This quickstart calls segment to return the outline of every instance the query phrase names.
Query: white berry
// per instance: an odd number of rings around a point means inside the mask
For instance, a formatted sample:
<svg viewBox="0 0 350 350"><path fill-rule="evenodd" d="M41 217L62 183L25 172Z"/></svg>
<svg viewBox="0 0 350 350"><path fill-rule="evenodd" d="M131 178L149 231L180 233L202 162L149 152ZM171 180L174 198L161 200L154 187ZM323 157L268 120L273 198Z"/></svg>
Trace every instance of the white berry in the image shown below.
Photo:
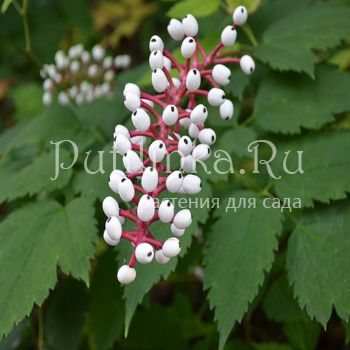
<svg viewBox="0 0 350 350"><path fill-rule="evenodd" d="M156 169L152 167L147 167L144 171L141 178L141 184L143 189L147 192L153 192L156 188L158 184L158 173Z"/></svg>
<svg viewBox="0 0 350 350"><path fill-rule="evenodd" d="M154 250L152 246L148 243L141 243L139 244L138 244L135 250L135 254L136 258L139 263L144 264L150 263L153 259L154 255Z"/></svg>
<svg viewBox="0 0 350 350"><path fill-rule="evenodd" d="M252 58L249 55L245 55L241 57L240 61L240 65L241 69L245 74L249 75L253 73L255 69L255 64Z"/></svg>
<svg viewBox="0 0 350 350"><path fill-rule="evenodd" d="M203 129L199 132L198 137L199 141L203 144L211 145L215 143L216 139L216 134L214 130L210 128L207 128Z"/></svg>
<svg viewBox="0 0 350 350"><path fill-rule="evenodd" d="M214 66L212 72L212 76L216 83L223 85L228 85L230 82L231 77L231 73L230 69L225 66L221 64L218 64Z"/></svg>
<svg viewBox="0 0 350 350"><path fill-rule="evenodd" d="M197 125L199 125L203 124L206 120L208 116L208 111L206 107L202 104L199 104L192 110L190 114L190 118L191 122Z"/></svg>
<svg viewBox="0 0 350 350"><path fill-rule="evenodd" d="M183 18L182 22L184 33L188 36L189 36L193 37L197 35L198 31L198 23L196 19L193 15L189 14L188 14Z"/></svg>
<svg viewBox="0 0 350 350"><path fill-rule="evenodd" d="M150 53L149 60L149 64L151 69L153 70L158 69L162 69L164 65L164 58L163 53L159 50L155 50Z"/></svg>
<svg viewBox="0 0 350 350"><path fill-rule="evenodd" d="M171 259L167 257L163 254L162 250L157 250L155 254L155 258L158 263L161 264L165 264Z"/></svg>
<svg viewBox="0 0 350 350"><path fill-rule="evenodd" d="M182 184L183 180L183 176L181 172L179 171L174 171L167 177L166 182L166 187L168 191L172 193L176 193L180 188Z"/></svg>
<svg viewBox="0 0 350 350"><path fill-rule="evenodd" d="M130 179L129 179L125 177L121 179L119 185L119 194L122 200L126 202L128 202L132 200L134 198L135 194L135 190L133 184Z"/></svg>
<svg viewBox="0 0 350 350"><path fill-rule="evenodd" d="M107 217L110 217L115 216L119 214L119 207L118 203L113 197L109 196L103 200L102 207L104 212Z"/></svg>
<svg viewBox="0 0 350 350"><path fill-rule="evenodd" d="M178 41L182 40L185 34L184 33L183 25L179 20L175 19L171 19L167 28L169 34L174 40Z"/></svg>
<svg viewBox="0 0 350 350"><path fill-rule="evenodd" d="M184 177L183 185L182 186L185 193L193 195L198 193L201 191L202 183L201 185L201 180L198 176L191 174L189 174Z"/></svg>
<svg viewBox="0 0 350 350"><path fill-rule="evenodd" d="M233 14L233 23L240 26L245 24L247 20L248 16L248 14L247 10L244 6L240 6L236 8Z"/></svg>
<svg viewBox="0 0 350 350"><path fill-rule="evenodd" d="M174 237L171 237L164 242L162 247L162 251L165 256L169 258L175 257L180 253L181 249L180 243L178 239Z"/></svg>
<svg viewBox="0 0 350 350"><path fill-rule="evenodd" d="M178 111L175 105L167 105L162 114L162 118L165 124L169 126L173 125L177 122L178 118Z"/></svg>
<svg viewBox="0 0 350 350"><path fill-rule="evenodd" d="M177 228L172 222L171 227L171 231L175 236L180 237L185 233L185 229L183 229Z"/></svg>
<svg viewBox="0 0 350 350"><path fill-rule="evenodd" d="M182 209L184 210L180 210L174 217L173 222L176 227L181 229L185 229L191 225L192 221L192 216L190 210L186 209Z"/></svg>
<svg viewBox="0 0 350 350"><path fill-rule="evenodd" d="M236 29L232 26L229 26L225 27L221 34L221 41L224 46L227 47L233 46L235 42L237 37L237 33Z"/></svg>
<svg viewBox="0 0 350 350"><path fill-rule="evenodd" d="M159 219L164 223L170 223L174 216L174 206L171 202L170 200L163 200L159 207L158 211Z"/></svg>
<svg viewBox="0 0 350 350"><path fill-rule="evenodd" d="M160 140L154 140L149 147L149 156L152 162L158 163L162 161L164 158L166 154L166 148L164 142Z"/></svg>
<svg viewBox="0 0 350 350"><path fill-rule="evenodd" d="M196 50L196 43L193 37L186 37L183 41L181 47L181 54L184 58L188 59L188 58L192 57Z"/></svg>
<svg viewBox="0 0 350 350"><path fill-rule="evenodd" d="M117 276L118 281L122 284L128 284L134 281L136 277L136 270L128 265L124 265L120 267L118 271Z"/></svg>
<svg viewBox="0 0 350 350"><path fill-rule="evenodd" d="M211 151L209 146L204 144L198 144L194 149L192 153L192 157L193 156L195 160L204 161L208 159L210 157Z"/></svg>
<svg viewBox="0 0 350 350"><path fill-rule="evenodd" d="M164 48L164 44L162 40L159 36L155 35L153 35L150 40L149 45L149 49L151 52L157 50L163 52Z"/></svg>
<svg viewBox="0 0 350 350"><path fill-rule="evenodd" d="M137 108L132 114L131 119L134 126L137 130L141 131L145 131L149 129L151 121L150 122L150 118L146 111L140 108Z"/></svg>
<svg viewBox="0 0 350 350"><path fill-rule="evenodd" d="M113 240L120 240L122 232L122 227L120 222L116 216L112 216L106 221L105 228L107 232L109 237Z"/></svg>
<svg viewBox="0 0 350 350"><path fill-rule="evenodd" d="M155 69L152 73L152 83L153 87L158 93L162 93L163 92L167 89L168 85L168 81L166 76L164 72L160 69Z"/></svg>
<svg viewBox="0 0 350 350"><path fill-rule="evenodd" d="M188 73L186 79L186 88L190 91L195 91L199 89L201 83L201 79L200 72L196 69L191 69Z"/></svg>
<svg viewBox="0 0 350 350"><path fill-rule="evenodd" d="M234 111L234 106L231 100L225 99L224 103L220 105L219 111L220 117L220 118L224 120L228 120L232 118Z"/></svg>

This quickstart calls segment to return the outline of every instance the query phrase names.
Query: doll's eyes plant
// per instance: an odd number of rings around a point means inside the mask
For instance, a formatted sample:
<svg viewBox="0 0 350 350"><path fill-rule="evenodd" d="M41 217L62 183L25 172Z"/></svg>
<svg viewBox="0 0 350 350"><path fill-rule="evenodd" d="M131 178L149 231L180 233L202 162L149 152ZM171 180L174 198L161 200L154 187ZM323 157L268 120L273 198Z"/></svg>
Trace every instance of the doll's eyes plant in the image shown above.
<svg viewBox="0 0 350 350"><path fill-rule="evenodd" d="M64 105L71 103L79 105L90 102L97 98L110 95L113 90L113 86L112 82L117 71L128 67L130 63L130 55L119 55L114 58L111 56L106 55L105 49L99 45L95 45L89 53L81 43L70 47L67 53L60 50L55 53L55 64L45 64L41 70L41 75L44 80L43 84L44 92L42 100L44 105L50 105L56 96L59 104Z"/></svg>
<svg viewBox="0 0 350 350"><path fill-rule="evenodd" d="M223 120L231 119L234 112L233 102L226 98L225 92L219 87L229 84L231 77L231 71L225 64L239 64L244 74L252 74L255 68L254 60L246 54L241 57L228 57L223 54L223 48L233 46L237 37L237 26L245 24L247 17L247 9L240 5L233 13L233 23L222 30L221 39L213 49L207 53L200 44L197 37L199 27L196 18L189 13L181 20L171 19L167 28L170 36L177 41L181 41L181 54L185 60L184 64L180 63L170 52L165 49L163 40L155 34L149 40L151 77L152 85L157 94L151 95L143 91L134 83L127 83L123 91L125 107L131 112L131 121L135 129L131 130L122 125L116 125L114 132L114 150L122 156L125 171L115 170L110 174L109 186L114 193L118 194L121 200L129 205L130 209L121 209L118 202L111 196L104 199L102 206L107 219L103 236L107 244L115 247L123 238L132 244L133 251L128 263L120 267L117 276L120 283L127 284L135 280L136 276L135 263L148 264L155 258L158 263L164 264L181 252L180 238L192 222L192 214L188 208L176 212L174 205L169 199L158 199L163 192L195 195L201 191L202 184L199 176L193 174L198 163L206 161L211 156L211 146L216 142L216 135L213 129L204 126L208 116L208 108L203 104L197 103L198 97L205 98L210 106L218 107L218 113ZM162 241L153 236L151 226L156 220L166 224L174 236ZM170 170L166 162L169 156L176 151L180 155L180 162L176 169ZM135 228L128 231L123 229L124 220L130 220ZM209 85L209 89L203 88Z"/></svg>

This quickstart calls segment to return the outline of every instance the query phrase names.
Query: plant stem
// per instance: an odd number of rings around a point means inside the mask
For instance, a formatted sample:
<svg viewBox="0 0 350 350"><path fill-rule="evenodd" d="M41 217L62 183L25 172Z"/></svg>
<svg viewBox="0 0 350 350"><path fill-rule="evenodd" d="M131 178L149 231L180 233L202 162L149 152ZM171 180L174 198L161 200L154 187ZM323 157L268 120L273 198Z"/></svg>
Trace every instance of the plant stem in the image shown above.
<svg viewBox="0 0 350 350"><path fill-rule="evenodd" d="M42 308L40 307L38 307L38 350L43 350L44 348L44 342L43 321L43 317Z"/></svg>

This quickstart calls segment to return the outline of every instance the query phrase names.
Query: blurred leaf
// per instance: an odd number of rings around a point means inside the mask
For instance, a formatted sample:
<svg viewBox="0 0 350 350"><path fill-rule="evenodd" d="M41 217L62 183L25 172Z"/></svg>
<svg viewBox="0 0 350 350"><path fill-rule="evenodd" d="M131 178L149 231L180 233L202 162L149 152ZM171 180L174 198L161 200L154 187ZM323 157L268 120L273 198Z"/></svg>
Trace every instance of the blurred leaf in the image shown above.
<svg viewBox="0 0 350 350"><path fill-rule="evenodd" d="M67 184L72 174L72 169L62 170L56 180L52 180L55 176L55 161L66 164L66 166L72 162L71 158L66 150L63 149L60 153L59 159L55 160L55 153L52 151L35 157L31 163L24 167L20 166L5 160L0 160L0 181L2 185L0 189L0 203L6 200L12 200L27 195L32 196L40 192L48 192L60 189Z"/></svg>
<svg viewBox="0 0 350 350"><path fill-rule="evenodd" d="M255 343L254 345L254 349L259 350L294 350L291 346L287 344L273 343L259 343L261 344Z"/></svg>
<svg viewBox="0 0 350 350"><path fill-rule="evenodd" d="M350 15L350 7L338 6L327 3L314 5L292 14L272 24L264 33L262 43L258 46L257 55L262 61L270 64L272 68L279 70L293 70L299 72L305 72L312 77L314 76L314 68L315 56L311 49L317 49L324 50L334 47L339 43L341 39L347 38L350 34L350 23L348 19ZM333 18L337 18L336 22Z"/></svg>
<svg viewBox="0 0 350 350"><path fill-rule="evenodd" d="M267 293L263 303L263 306L266 316L270 319L276 322L298 322L300 323L308 321L308 319L303 310L302 311L293 295L292 288L289 286L288 281L285 275L277 279L271 286Z"/></svg>
<svg viewBox="0 0 350 350"><path fill-rule="evenodd" d="M350 263L350 238L349 234L350 226L350 203L346 201L333 206L306 214L292 234L288 242L287 265L289 281L294 284L294 292L303 308L304 306L309 316L314 317L325 327L331 315L333 306L341 319L348 320L350 313L350 300L349 296L350 284L347 267Z"/></svg>
<svg viewBox="0 0 350 350"><path fill-rule="evenodd" d="M186 14L191 14L197 17L203 17L208 16L214 13L219 8L220 2L219 0L211 0L203 4L203 0L182 0L177 2L167 13L168 17L173 17L182 19Z"/></svg>
<svg viewBox="0 0 350 350"><path fill-rule="evenodd" d="M286 335L291 345L295 348L299 350L314 350L317 346L320 334L320 325L315 321L308 321L306 322L289 322L284 324L283 328Z"/></svg>
<svg viewBox="0 0 350 350"><path fill-rule="evenodd" d="M18 85L10 90L10 96L13 100L15 104L16 111L15 116L16 120L21 120L29 118L38 115L43 111L42 96L42 88L38 84L34 83L27 83Z"/></svg>
<svg viewBox="0 0 350 350"><path fill-rule="evenodd" d="M8 8L14 0L3 0L1 8L1 12L4 14L6 12Z"/></svg>
<svg viewBox="0 0 350 350"><path fill-rule="evenodd" d="M44 338L46 347L53 350L59 350L63 349L68 350L77 350L82 336L85 315L88 300L85 286L77 281L73 280L66 280L60 282L55 290L50 297L44 315Z"/></svg>
<svg viewBox="0 0 350 350"><path fill-rule="evenodd" d="M247 9L248 13L252 13L255 12L260 5L261 4L261 0L225 0L227 4L228 8L228 10L231 14L238 6L245 6Z"/></svg>
<svg viewBox="0 0 350 350"><path fill-rule="evenodd" d="M124 304L122 298L122 290L116 280L117 266L113 252L110 248L107 252L100 256L97 262L97 266L92 279L90 291L90 301L88 315L88 336L93 349L98 350L106 350L111 349L114 342L121 336L124 320Z"/></svg>
<svg viewBox="0 0 350 350"><path fill-rule="evenodd" d="M117 2L100 2L93 12L92 14L95 25L99 31L108 28L109 34L104 36L102 42L106 45L113 47L117 46L122 38L131 37L136 31L142 23L144 19L155 11L156 7L156 3L147 3L142 0L122 0Z"/></svg>
<svg viewBox="0 0 350 350"><path fill-rule="evenodd" d="M340 131L337 132L328 132L312 135L306 135L278 145L277 144L279 155L289 150L291 151L288 157L287 168L291 171L296 171L298 162L297 159L297 151L302 151L302 168L305 173L288 174L281 168L279 174L282 178L276 181L275 189L277 194L280 198L300 198L303 206L308 207L313 207L313 201L319 201L327 204L331 200L346 199L346 193L350 191L350 184L349 180L350 164L349 160L350 148L350 132Z"/></svg>
<svg viewBox="0 0 350 350"><path fill-rule="evenodd" d="M348 46L347 48L343 48L337 51L333 54L329 60L329 62L336 65L342 69L346 70L347 69L350 67L350 49Z"/></svg>
<svg viewBox="0 0 350 350"><path fill-rule="evenodd" d="M64 273L69 274L88 283L88 275L91 259L93 255L96 236L94 210L90 202L84 199L78 198L70 202L64 207L53 201L45 201L28 205L13 212L0 224L0 263L2 267L0 273L0 280L7 283L0 283L0 300L7 300L0 307L0 323L1 335L7 334L13 326L30 313L34 303L40 305L46 298L50 289L54 287L56 280L56 266L58 265Z"/></svg>
<svg viewBox="0 0 350 350"><path fill-rule="evenodd" d="M14 327L7 337L0 340L0 350L12 350L19 349L23 341L24 333L25 335L26 326L28 326L28 320L24 319Z"/></svg>
<svg viewBox="0 0 350 350"><path fill-rule="evenodd" d="M218 322L218 329L220 334L219 349L223 349L225 343L235 323L240 321L264 280L264 272L270 270L274 257L274 251L277 247L277 236L282 230L281 220L282 216L278 210L268 209L263 206L261 199L256 199L256 207L248 208L241 207L234 213L225 211L229 198L239 199L243 198L247 199L252 197L256 198L253 192L235 192L220 201L219 218L208 237L208 249L205 261L206 265L205 272L205 288L209 290L208 295L210 306L215 309L215 318Z"/></svg>
<svg viewBox="0 0 350 350"><path fill-rule="evenodd" d="M271 75L263 80L256 99L255 106L256 122L262 129L273 132L292 133L300 133L302 127L310 129L318 128L325 124L334 120L333 114L341 113L350 110L350 100L346 91L350 91L350 74L339 71L330 66L322 66L317 68L316 73L316 80L312 81L307 77L301 77L295 74L284 75L278 74Z"/></svg>

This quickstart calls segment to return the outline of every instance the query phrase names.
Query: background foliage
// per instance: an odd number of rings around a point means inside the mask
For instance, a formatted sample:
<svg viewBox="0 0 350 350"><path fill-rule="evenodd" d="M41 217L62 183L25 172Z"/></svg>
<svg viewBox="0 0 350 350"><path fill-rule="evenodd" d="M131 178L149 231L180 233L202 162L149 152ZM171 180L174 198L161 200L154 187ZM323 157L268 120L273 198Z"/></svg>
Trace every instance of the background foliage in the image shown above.
<svg viewBox="0 0 350 350"><path fill-rule="evenodd" d="M350 304L350 203L347 197L350 191L350 64L350 3L346 0L313 1L303 0L208 0L156 1L134 0L108 1L24 0L21 12L16 1L3 0L0 21L0 216L0 339L0 349L88 349L105 350L114 348L137 349L190 349L283 350L348 349ZM257 61L257 72L248 79L235 70L227 92L236 103L235 119L228 125L222 122L212 109L209 122L220 135L217 147L233 153L236 169L245 168L246 174L217 175L205 178L205 196L219 196L223 204L231 197L242 198L257 197L257 208L225 213L225 204L219 209L196 209L193 214L195 221L184 237L182 257L168 265L138 266L138 277L135 283L123 289L116 282L116 270L130 247L123 245L114 250L106 247L101 238L104 221L100 201L109 193L107 179L112 166L110 153L104 155L105 174L89 175L82 170L89 149L88 163L91 169L97 170L97 150L110 150L114 124L126 122L128 114L123 105L121 91L126 81L138 82L149 91L148 38L155 33L166 39L167 16L181 17L189 12L199 17L203 45L210 47L230 19L229 11L242 2L251 12L249 25L240 30L237 48L254 56ZM90 47L99 41L113 53L129 53L132 57L132 68L118 75L115 82L117 88L113 99L101 99L80 107L41 106L42 91L39 73L40 65L51 62L58 48L66 49L77 41ZM252 174L253 161L247 145L256 139L269 139L277 145L279 154L274 164L274 171L283 177L275 181L265 173ZM49 180L53 174L54 150L50 140L73 139L79 146L80 154L73 169L63 172L57 181ZM304 150L304 175L287 175L281 171L282 151ZM262 206L262 199L269 197L302 199L303 208L291 212L267 209ZM71 149L67 148L62 156L68 164L72 158ZM292 170L297 161L291 157L289 166ZM177 51L170 39L168 44Z"/></svg>

